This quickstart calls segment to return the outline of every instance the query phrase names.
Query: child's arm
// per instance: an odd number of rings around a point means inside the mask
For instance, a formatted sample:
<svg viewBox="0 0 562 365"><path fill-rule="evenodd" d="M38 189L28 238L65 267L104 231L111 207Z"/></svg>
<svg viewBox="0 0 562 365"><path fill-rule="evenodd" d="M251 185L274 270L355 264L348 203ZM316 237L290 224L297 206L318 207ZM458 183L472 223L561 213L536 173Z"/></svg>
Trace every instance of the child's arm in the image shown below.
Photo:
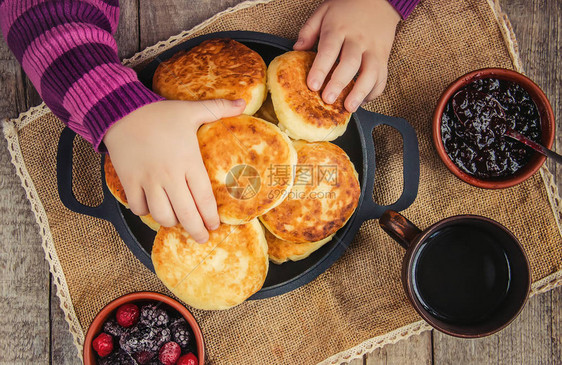
<svg viewBox="0 0 562 365"><path fill-rule="evenodd" d="M228 101L189 102L165 101L140 83L134 71L121 65L112 33L116 30L119 16L118 0L2 0L0 4L0 25L6 41L47 105L62 121L91 143L100 152L106 147L125 190L131 210L138 215L151 213L156 221L165 226L176 225L179 221L197 241L206 241L209 229L217 227L219 223L216 205L208 177L200 156L196 135L197 128L201 123L215 120L221 117L240 114L245 106Z"/></svg>
<svg viewBox="0 0 562 365"><path fill-rule="evenodd" d="M401 17L406 18L420 0L327 0L319 6L315 13L311 16L302 28L294 48L298 50L310 49L318 38L318 54L306 80L311 90L319 90L326 81L322 96L326 103L332 103L351 80L359 73L354 87L346 99L344 104L347 110L353 112L365 101L372 100L383 92L387 78L387 65L397 25ZM339 62L335 68L330 80L325 79L339 57Z"/></svg>
<svg viewBox="0 0 562 365"><path fill-rule="evenodd" d="M129 68L122 66L117 54L117 45L112 35L117 27L119 15L118 0L111 1L93 0L82 1L70 0L49 1L41 0L4 0L0 6L0 23L4 37L15 56L47 105L62 121L92 144L96 150L103 151L102 139L109 127L124 116L144 105L163 99L148 89L138 81L136 73Z"/></svg>

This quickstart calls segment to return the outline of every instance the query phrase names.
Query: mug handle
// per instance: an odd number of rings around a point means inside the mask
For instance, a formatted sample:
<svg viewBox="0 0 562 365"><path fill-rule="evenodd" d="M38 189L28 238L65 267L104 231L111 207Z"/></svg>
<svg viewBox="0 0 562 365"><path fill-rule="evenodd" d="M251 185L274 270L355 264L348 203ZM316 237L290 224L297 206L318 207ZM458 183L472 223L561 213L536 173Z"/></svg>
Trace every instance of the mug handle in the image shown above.
<svg viewBox="0 0 562 365"><path fill-rule="evenodd" d="M111 202L113 199L105 183L103 166L102 162L102 188L104 196L102 203L96 207L87 206L79 202L76 198L72 189L73 183L73 142L77 134L69 128L65 127L60 136L57 154L57 181L59 197L65 207L77 213L88 215L96 218L100 218L111 221L112 213L110 207Z"/></svg>
<svg viewBox="0 0 562 365"><path fill-rule="evenodd" d="M418 140L414 128L403 118L392 117L377 113L372 112L359 108L356 113L365 144L366 161L367 167L364 171L367 171L366 176L366 182L364 198L360 208L361 221L378 218L388 209L400 211L405 209L413 203L417 195L419 184L420 166ZM373 200L374 180L374 176L376 168L375 149L372 134L375 127L381 125L387 125L394 128L402 135L403 143L403 188L401 196L392 204L384 206L376 204Z"/></svg>
<svg viewBox="0 0 562 365"><path fill-rule="evenodd" d="M391 210L386 210L379 219L379 224L383 230L405 249L408 249L410 245L422 231L410 221L398 212Z"/></svg>

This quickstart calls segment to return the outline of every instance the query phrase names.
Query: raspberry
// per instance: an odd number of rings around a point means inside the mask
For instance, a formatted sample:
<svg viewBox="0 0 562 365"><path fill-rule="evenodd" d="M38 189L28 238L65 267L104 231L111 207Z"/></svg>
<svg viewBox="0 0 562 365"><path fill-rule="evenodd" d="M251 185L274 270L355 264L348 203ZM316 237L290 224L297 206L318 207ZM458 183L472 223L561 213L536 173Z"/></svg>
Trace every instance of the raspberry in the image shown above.
<svg viewBox="0 0 562 365"><path fill-rule="evenodd" d="M185 350L189 345L192 339L187 322L184 318L179 318L173 322L170 326L171 333L172 337L172 340L179 344L181 348Z"/></svg>
<svg viewBox="0 0 562 365"><path fill-rule="evenodd" d="M109 334L116 338L120 338L123 333L124 333L124 329L119 325L115 319L110 319L104 323L103 330L104 332Z"/></svg>
<svg viewBox="0 0 562 365"><path fill-rule="evenodd" d="M191 352L187 354L182 356L181 356L176 364L177 365L196 365L198 364L198 360L196 356L192 353Z"/></svg>
<svg viewBox="0 0 562 365"><path fill-rule="evenodd" d="M175 365L179 358L181 354L181 348L177 343L173 342L166 342L162 347L159 352L159 359L162 364L167 365Z"/></svg>
<svg viewBox="0 0 562 365"><path fill-rule="evenodd" d="M124 333L120 340L120 345L123 350L130 354L138 353L144 351L157 352L162 345L171 339L170 329L166 328L163 329L154 327L150 327L139 324L138 326L134 327L129 331Z"/></svg>
<svg viewBox="0 0 562 365"><path fill-rule="evenodd" d="M159 306L155 304L146 304L141 307L140 312L140 323L146 326L155 326L162 327L166 326L169 322L169 317L167 313L163 308L159 308Z"/></svg>
<svg viewBox="0 0 562 365"><path fill-rule="evenodd" d="M117 323L121 326L125 328L131 327L137 323L139 319L139 308L135 304L129 303L121 306L117 309L116 316Z"/></svg>
<svg viewBox="0 0 562 365"><path fill-rule="evenodd" d="M94 349L98 354L101 358L108 356L113 350L113 337L110 335L106 333L102 333L96 337L93 341L93 347Z"/></svg>
<svg viewBox="0 0 562 365"><path fill-rule="evenodd" d="M134 357L138 364L144 365L147 364L155 357L156 353L147 351L142 351L142 352L135 354Z"/></svg>

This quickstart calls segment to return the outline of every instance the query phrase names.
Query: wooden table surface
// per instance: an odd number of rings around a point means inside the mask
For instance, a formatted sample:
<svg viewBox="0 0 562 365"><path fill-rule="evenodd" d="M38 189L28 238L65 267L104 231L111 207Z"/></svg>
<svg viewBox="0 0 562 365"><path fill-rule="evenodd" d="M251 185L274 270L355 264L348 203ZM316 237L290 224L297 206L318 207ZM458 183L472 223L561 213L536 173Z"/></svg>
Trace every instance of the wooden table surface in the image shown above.
<svg viewBox="0 0 562 365"><path fill-rule="evenodd" d="M19 179L11 163L5 140L1 137L0 146L0 364L70 364L79 363L74 345L62 312L43 252L37 226ZM508 328L488 338L473 340L460 340L433 330L378 350L353 364L530 364L562 364L562 287L550 292L531 298L522 313ZM562 131L562 0L500 0L503 10L509 15L517 37L526 73L541 86L551 101L558 123L557 129ZM121 57L127 57L144 48L199 23L217 12L241 2L240 0L157 0L121 0L121 20L117 36ZM42 101L5 44L0 41L0 118L13 117ZM562 188L562 167L549 163L549 167L555 176L559 189ZM562 133L557 133L555 148L562 154Z"/></svg>

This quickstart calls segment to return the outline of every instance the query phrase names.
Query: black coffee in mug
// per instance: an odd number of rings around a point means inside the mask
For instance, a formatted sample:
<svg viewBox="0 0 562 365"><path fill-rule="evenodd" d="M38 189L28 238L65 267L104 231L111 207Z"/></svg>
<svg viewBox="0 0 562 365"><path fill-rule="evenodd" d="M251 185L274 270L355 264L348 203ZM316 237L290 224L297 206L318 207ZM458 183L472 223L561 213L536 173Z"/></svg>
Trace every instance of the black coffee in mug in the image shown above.
<svg viewBox="0 0 562 365"><path fill-rule="evenodd" d="M402 281L407 296L414 308L422 318L435 328L450 335L467 338L483 337L499 331L510 323L522 309L529 294L531 281L529 264L522 246L514 235L504 226L490 218L474 215L461 215L449 217L433 224L422 231L405 217L395 211L387 210L379 220L380 227L406 249L402 266Z"/></svg>
<svg viewBox="0 0 562 365"><path fill-rule="evenodd" d="M427 238L414 254L411 277L414 292L421 305L434 316L449 323L463 324L474 323L487 320L501 307L510 290L511 270L506 252L499 236L488 230L465 224L454 224L440 229Z"/></svg>

